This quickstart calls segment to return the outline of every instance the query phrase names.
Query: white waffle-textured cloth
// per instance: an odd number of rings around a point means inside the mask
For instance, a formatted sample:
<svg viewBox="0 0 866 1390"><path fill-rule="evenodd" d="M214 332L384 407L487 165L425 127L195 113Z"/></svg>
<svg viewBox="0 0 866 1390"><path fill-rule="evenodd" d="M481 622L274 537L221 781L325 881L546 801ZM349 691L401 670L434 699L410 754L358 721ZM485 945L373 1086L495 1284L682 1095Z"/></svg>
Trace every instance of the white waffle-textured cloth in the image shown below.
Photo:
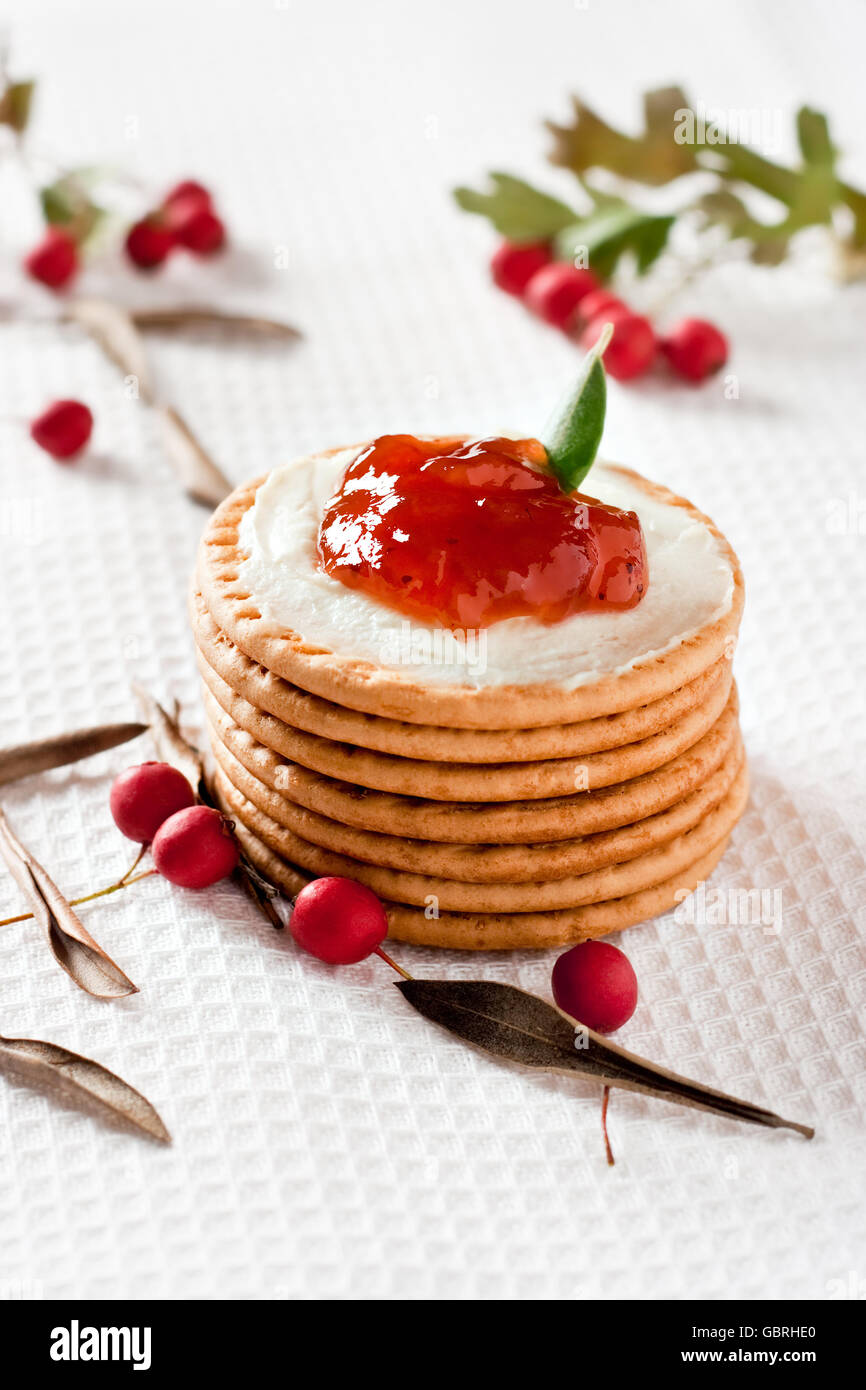
<svg viewBox="0 0 866 1390"><path fill-rule="evenodd" d="M817 1126L816 1140L753 1129L618 1093L609 1118L618 1166L604 1166L597 1090L579 1082L516 1073L464 1048L412 1013L379 961L332 971L272 932L230 885L188 894L153 878L86 916L99 938L142 988L132 1000L104 1005L78 993L25 923L0 929L0 1031L58 1041L110 1065L154 1100L176 1139L163 1151L0 1078L0 1297L477 1298L864 1297L864 778L866 719L863 285L839 290L805 254L783 270L726 267L684 292L678 308L715 318L730 333L739 397L727 400L720 380L698 391L656 380L611 391L604 452L671 484L715 517L740 551L747 579L747 612L737 665L753 779L752 802L713 885L777 893L782 926L648 923L621 938L640 978L641 1004L620 1040L643 1055ZM640 88L680 79L705 105L784 112L807 100L830 109L853 176L866 183L859 76L847 56L866 41L861 6L772 3L727 6L708 36L686 3L448 0L434 8L377 2L109 5L10 0L15 68L42 81L33 157L79 164L115 160L155 187L196 175L217 188L237 249L222 267L175 263L155 281L91 272L80 288L171 301L197 296L292 317L308 335L297 349L167 336L150 344L158 374L236 481L295 453L391 430L538 430L576 361L575 350L487 283L487 230L452 207L447 189L501 166L567 193L569 178L546 167L541 116L565 116L567 91L579 88L613 119L636 121ZM0 317L1 743L131 715L130 677L197 714L195 673L183 599L204 514L178 492L150 417L76 329ZM9 818L70 896L111 881L131 857L107 813L111 775L152 752L145 743L3 790ZM36 451L14 420L65 394L88 400L99 421L88 458L64 469ZM414 973L503 979L547 995L551 956L470 957L412 952ZM22 305L12 261L33 230L11 196L0 197L4 304ZM0 874L0 916L22 910L8 875ZM28 313L51 307L39 293L23 302Z"/></svg>

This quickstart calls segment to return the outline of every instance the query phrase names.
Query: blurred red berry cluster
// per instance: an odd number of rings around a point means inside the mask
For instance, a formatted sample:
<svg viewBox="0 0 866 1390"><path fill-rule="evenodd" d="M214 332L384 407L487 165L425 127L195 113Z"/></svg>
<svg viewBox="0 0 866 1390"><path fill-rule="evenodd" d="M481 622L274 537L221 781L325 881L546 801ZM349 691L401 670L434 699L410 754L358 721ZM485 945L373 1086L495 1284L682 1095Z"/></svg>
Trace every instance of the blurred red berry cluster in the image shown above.
<svg viewBox="0 0 866 1390"><path fill-rule="evenodd" d="M226 239L225 227L214 208L212 196L204 186L191 179L178 184L168 193L159 207L134 224L127 234L125 245L130 260L141 269L153 269L163 263L174 249L181 247L199 256L209 256L221 249Z"/></svg>
<svg viewBox="0 0 866 1390"><path fill-rule="evenodd" d="M194 180L184 180L170 190L158 207L134 223L127 231L124 243L126 255L137 269L151 271L162 265L175 249L182 248L197 256L211 256L222 248L226 240L225 225L215 209L213 198L208 189ZM74 225L51 225L41 240L25 258L23 267L31 277L54 291L62 290L72 282L81 265L81 238Z"/></svg>
<svg viewBox="0 0 866 1390"><path fill-rule="evenodd" d="M631 310L621 298L602 285L591 270L554 260L548 243L520 244L503 241L492 257L491 272L495 283L506 292L520 298L535 315L590 348L595 344L605 323L612 322L615 332L603 356L607 372L619 381L627 381L644 374L661 356L680 377L697 384L722 367L728 357L728 344L723 334L709 321L693 318L684 319L663 335L657 335L649 319Z"/></svg>

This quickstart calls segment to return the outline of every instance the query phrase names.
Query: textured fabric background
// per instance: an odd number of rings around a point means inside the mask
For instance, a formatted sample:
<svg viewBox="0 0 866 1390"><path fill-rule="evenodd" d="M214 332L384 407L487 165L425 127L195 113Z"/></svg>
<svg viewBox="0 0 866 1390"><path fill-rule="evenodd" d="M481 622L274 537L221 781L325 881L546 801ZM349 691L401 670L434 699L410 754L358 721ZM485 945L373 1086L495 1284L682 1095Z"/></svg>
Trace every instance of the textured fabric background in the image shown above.
<svg viewBox="0 0 866 1390"><path fill-rule="evenodd" d="M783 926L687 926L668 916L621 939L639 974L642 1002L620 1040L640 1053L818 1127L812 1144L616 1093L610 1109L616 1169L604 1166L597 1089L574 1081L518 1075L448 1040L407 1009L380 962L332 972L269 931L231 886L192 895L151 879L86 919L142 990L133 1000L101 1005L75 990L25 923L0 930L0 1027L5 1035L46 1037L105 1061L153 1099L176 1138L165 1152L0 1079L0 1296L523 1299L866 1296L863 1007L866 509L864 489L866 285L839 291L825 276L821 248L807 246L785 270L720 269L683 294L677 310L714 316L731 335L739 398L726 400L721 380L697 392L656 379L611 391L604 452L667 482L717 518L739 551L748 581L747 615L737 663L755 789L714 885L780 892ZM17 70L42 81L33 155L77 164L114 159L155 189L192 174L216 186L236 245L224 264L192 269L179 259L154 282L111 270L82 280L81 289L170 302L192 296L289 315L308 335L297 349L168 337L150 340L158 374L234 480L250 476L297 452L391 430L538 430L576 362L575 350L487 283L488 231L453 208L447 190L503 166L567 193L570 179L546 168L542 116L565 117L567 91L578 88L614 120L637 120L640 89L679 79L706 105L779 111L790 155L789 115L802 100L829 108L853 178L866 179L860 72L852 58L866 40L861 4L727 4L700 23L692 6L617 0L448 0L436 6L371 3L117 4L6 4ZM3 644L0 659L0 743L131 715L131 676L199 716L183 596L204 514L179 494L147 410L126 398L119 376L78 332L33 319L52 306L39 293L22 298L14 263L33 233L33 210L0 172L0 456ZM3 791L11 820L70 896L111 881L131 857L107 814L111 774L151 752L144 743ZM59 394L84 397L99 417L91 453L66 470L35 451L15 421ZM414 973L469 978L481 973L547 994L551 957L411 954ZM7 874L0 874L0 916L22 910ZM849 518L835 535L829 502Z"/></svg>

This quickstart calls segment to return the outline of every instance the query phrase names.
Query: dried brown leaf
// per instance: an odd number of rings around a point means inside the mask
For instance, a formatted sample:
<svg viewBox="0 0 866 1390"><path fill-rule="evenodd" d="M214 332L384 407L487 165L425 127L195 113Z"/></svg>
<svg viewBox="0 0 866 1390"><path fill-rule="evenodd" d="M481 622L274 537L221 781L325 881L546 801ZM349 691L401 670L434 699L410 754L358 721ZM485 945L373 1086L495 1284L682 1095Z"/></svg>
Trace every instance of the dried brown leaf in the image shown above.
<svg viewBox="0 0 866 1390"><path fill-rule="evenodd" d="M0 785L37 773L69 764L123 744L139 736L147 730L147 724L130 722L103 725L76 731L0 750Z"/></svg>
<svg viewBox="0 0 866 1390"><path fill-rule="evenodd" d="M240 861L235 873L236 878L261 913L276 930L284 930L285 924L275 906L275 900L281 896L281 888L265 877L257 867L253 865L240 846Z"/></svg>
<svg viewBox="0 0 866 1390"><path fill-rule="evenodd" d="M98 299L80 299L72 302L65 311L66 319L79 324L97 343L108 358L120 369L124 376L135 378L140 397L151 405L155 400L154 387L142 339L128 313L109 301Z"/></svg>
<svg viewBox="0 0 866 1390"><path fill-rule="evenodd" d="M173 407L159 404L156 409L161 421L165 448L180 480L190 497L199 502L210 507L216 507L232 490L232 484L227 480L210 455L192 431L187 423Z"/></svg>
<svg viewBox="0 0 866 1390"><path fill-rule="evenodd" d="M688 1106L767 1127L792 1129L811 1139L815 1130L680 1076L632 1054L583 1027L544 1000L509 985L491 981L409 980L396 983L406 999L424 1016L495 1058L542 1070L584 1075L606 1085L637 1091Z"/></svg>
<svg viewBox="0 0 866 1390"><path fill-rule="evenodd" d="M0 124L8 126L18 136L22 135L28 125L36 83L32 80L9 82L0 98Z"/></svg>
<svg viewBox="0 0 866 1390"><path fill-rule="evenodd" d="M606 169L623 179L658 186L693 170L696 162L694 149L689 145L678 143L675 137L677 113L690 106L684 94L677 86L644 93L644 131L636 137L628 135L610 125L579 98L573 97L573 122L562 126L550 121L545 123L555 139L550 162L568 168L580 177L594 169Z"/></svg>
<svg viewBox="0 0 866 1390"><path fill-rule="evenodd" d="M171 1136L153 1105L138 1091L102 1065L57 1045L40 1040L0 1037L0 1067L37 1084L41 1083L63 1092L71 1098L93 1101L138 1130L162 1143L171 1144Z"/></svg>
<svg viewBox="0 0 866 1390"><path fill-rule="evenodd" d="M137 993L138 989L92 937L48 874L16 837L9 824L4 812L0 809L0 851L20 889L30 904L34 917L43 929L50 948L57 962L81 989L97 998L114 999Z"/></svg>
<svg viewBox="0 0 866 1390"><path fill-rule="evenodd" d="M135 380L140 397L156 411L161 421L166 450L183 486L193 499L213 508L231 491L231 485L190 428L176 410L159 400L147 361L143 340L130 314L116 305L102 299L84 299L71 302L65 313L66 319L77 323L88 332L110 360L128 377Z"/></svg>
<svg viewBox="0 0 866 1390"><path fill-rule="evenodd" d="M302 336L298 329L287 323L253 315L235 314L200 306L178 306L171 308L140 309L132 311L131 316L137 328L148 330L166 330L190 328L219 328L230 332L250 334L258 337L297 340Z"/></svg>
<svg viewBox="0 0 866 1390"><path fill-rule="evenodd" d="M203 758L199 750L182 734L176 717L172 715L140 684L133 682L132 691L150 730L159 758L178 769L187 779L200 800L212 802L208 791Z"/></svg>

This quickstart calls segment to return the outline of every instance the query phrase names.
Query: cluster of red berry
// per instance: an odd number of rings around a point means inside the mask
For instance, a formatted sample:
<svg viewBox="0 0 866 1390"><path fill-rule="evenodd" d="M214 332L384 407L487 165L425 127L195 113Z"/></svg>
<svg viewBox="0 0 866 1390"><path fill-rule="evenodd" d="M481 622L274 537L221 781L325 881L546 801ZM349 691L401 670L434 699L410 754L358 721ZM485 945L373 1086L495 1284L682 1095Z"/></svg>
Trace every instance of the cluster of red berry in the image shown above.
<svg viewBox="0 0 866 1390"><path fill-rule="evenodd" d="M617 295L602 286L591 270L553 260L548 243L518 244L503 241L491 260L491 273L496 284L505 291L522 299L529 309L546 322L576 338L588 349L594 346L605 323L614 323L614 334L603 356L607 373L624 382L645 373L661 353L678 375L696 384L720 368L728 358L728 344L721 332L708 321L693 318L685 319L663 336L657 336L648 318L632 311Z"/></svg>
<svg viewBox="0 0 866 1390"><path fill-rule="evenodd" d="M159 207L131 225L125 240L126 253L136 267L150 271L162 264L173 250L180 247L200 256L212 255L225 244L226 228L215 210L211 194L202 184L186 179L169 192ZM40 243L25 257L24 268L31 277L54 291L66 288L78 272L81 262L81 247L73 231L65 225L54 225L48 228Z"/></svg>
<svg viewBox="0 0 866 1390"><path fill-rule="evenodd" d="M196 889L207 887L231 874L239 862L239 849L233 833L233 823L217 809L199 803L187 778L171 764L150 761L129 768L115 779L110 794L110 810L117 828L128 838L144 846L149 845L157 872L175 885ZM292 933L301 946L319 958L333 964L357 963L380 947L387 934L387 921L381 902L370 889L350 879L333 877L315 880L297 896L291 920Z"/></svg>
<svg viewBox="0 0 866 1390"><path fill-rule="evenodd" d="M127 234L125 245L128 256L141 269L151 270L162 264L173 250L180 247L200 256L212 255L222 248L226 239L225 226L215 210L211 193L201 184L187 179L172 189L159 207L134 224Z"/></svg>
<svg viewBox="0 0 866 1390"><path fill-rule="evenodd" d="M175 248L182 247L197 255L210 256L224 245L226 237L225 226L215 211L211 193L198 182L186 180L173 187L158 209L132 225L126 236L125 246L129 258L141 269L151 270L162 264ZM92 412L86 404L75 400L65 399L52 402L30 425L30 435L36 443L58 461L69 462L80 454L90 439L94 423ZM61 290L72 280L80 265L79 247L71 232L62 226L53 226L25 260L25 268L31 276L52 289Z"/></svg>
<svg viewBox="0 0 866 1390"><path fill-rule="evenodd" d="M199 803L187 778L170 764L150 761L126 770L115 779L110 794L110 810L115 823L124 835L142 845L150 845L155 866L160 874L174 884L189 888L207 887L232 873L238 864L239 852L232 825L218 810Z"/></svg>
<svg viewBox="0 0 866 1390"><path fill-rule="evenodd" d="M188 780L170 764L151 761L127 769L114 780L109 804L115 824L127 838L150 847L156 871L175 885L193 889L205 888L230 875L239 863L239 852L232 824L219 810L199 803ZM370 888L351 879L333 876L313 880L295 898L289 924L292 936L303 949L328 964L354 964L379 951L389 932L384 905ZM559 1008L594 1031L608 1034L620 1028L633 1015L638 999L637 980L629 960L618 948L603 942L588 941L575 946L557 959L552 973L552 991Z"/></svg>

